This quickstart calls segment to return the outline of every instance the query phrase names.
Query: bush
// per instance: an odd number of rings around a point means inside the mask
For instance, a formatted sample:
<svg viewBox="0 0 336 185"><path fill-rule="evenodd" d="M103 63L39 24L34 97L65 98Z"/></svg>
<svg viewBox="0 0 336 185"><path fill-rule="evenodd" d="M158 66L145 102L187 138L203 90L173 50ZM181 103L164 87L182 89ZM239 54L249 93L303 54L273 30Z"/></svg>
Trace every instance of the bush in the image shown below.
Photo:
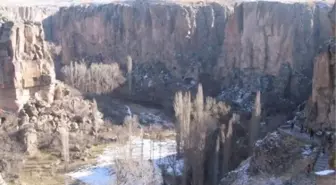
<svg viewBox="0 0 336 185"><path fill-rule="evenodd" d="M97 63L99 64L93 64L88 67L85 61L79 62L73 62L69 65L62 68L62 72L64 76L64 81L68 84L78 89L83 92L90 93L96 93L98 94L111 92L125 82L125 79L117 63L107 64Z"/></svg>

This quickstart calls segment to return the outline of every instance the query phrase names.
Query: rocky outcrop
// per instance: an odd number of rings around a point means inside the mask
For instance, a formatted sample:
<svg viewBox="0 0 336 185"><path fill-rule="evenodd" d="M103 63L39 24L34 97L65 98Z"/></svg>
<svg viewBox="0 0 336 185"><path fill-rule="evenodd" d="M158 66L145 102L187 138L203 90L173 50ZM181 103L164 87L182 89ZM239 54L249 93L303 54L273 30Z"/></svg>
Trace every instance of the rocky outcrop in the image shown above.
<svg viewBox="0 0 336 185"><path fill-rule="evenodd" d="M38 23L30 22L14 22L3 19L0 22L0 109L15 111L19 110L28 99L33 96L37 96L38 98L51 102L53 95L52 95L55 77L53 62L48 53L47 47L44 41L44 35L42 25Z"/></svg>
<svg viewBox="0 0 336 185"><path fill-rule="evenodd" d="M221 185L255 185L253 184L267 185L278 184L276 185L291 184L315 184L314 179L307 176L305 172L308 164L312 164L317 154L317 149L298 141L295 137L287 136L277 132L273 132L268 134L265 138L257 142L253 153L251 157L241 163L241 164L237 169L230 172L221 180Z"/></svg>
<svg viewBox="0 0 336 185"><path fill-rule="evenodd" d="M61 129L65 129L69 133L70 141L69 147L80 146L87 146L85 145L95 143L97 134L103 127L102 114L98 111L97 106L94 102L86 101L79 97L75 97L67 93L68 95L63 94L61 99L56 100L50 105L42 100L31 99L22 109L19 114L20 121L19 124L19 136L23 141L26 151L29 156L34 156L38 153L39 149L42 149L54 152L61 152L62 140L60 132ZM61 92L68 92L62 85L57 85L57 88L62 88ZM77 153L82 151L80 149L76 154L70 153L71 155L78 156L82 156Z"/></svg>
<svg viewBox="0 0 336 185"><path fill-rule="evenodd" d="M314 68L313 82L312 89L312 97L310 101L307 110L312 114L309 114L309 122L310 126L316 129L331 128L335 129L336 117L336 37L335 27L336 25L335 19L336 13L336 4L335 4L329 14L330 20L333 27L333 33L332 38L326 41L322 46L318 54L315 59Z"/></svg>

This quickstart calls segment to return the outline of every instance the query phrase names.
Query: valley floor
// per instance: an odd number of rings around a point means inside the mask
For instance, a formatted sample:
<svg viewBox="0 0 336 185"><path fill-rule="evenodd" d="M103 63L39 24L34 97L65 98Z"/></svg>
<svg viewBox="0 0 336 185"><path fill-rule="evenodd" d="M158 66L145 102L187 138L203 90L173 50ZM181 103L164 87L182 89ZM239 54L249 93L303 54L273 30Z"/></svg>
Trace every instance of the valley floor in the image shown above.
<svg viewBox="0 0 336 185"><path fill-rule="evenodd" d="M158 166L163 166L167 167L167 171L171 173L175 172L179 174L181 173L183 165L182 166L182 161L175 161L175 152L176 146L175 141L170 139L166 140L159 141L148 139L132 138L132 154L129 153L129 146L125 145L111 145L105 149L105 150L97 159L97 165L87 167L77 171L72 172L68 174L71 177L79 180L87 184L92 185L109 185L114 184L116 178L113 169L114 161L117 159L126 159L130 155L132 159L141 160L140 159L153 161L155 168L159 170Z"/></svg>

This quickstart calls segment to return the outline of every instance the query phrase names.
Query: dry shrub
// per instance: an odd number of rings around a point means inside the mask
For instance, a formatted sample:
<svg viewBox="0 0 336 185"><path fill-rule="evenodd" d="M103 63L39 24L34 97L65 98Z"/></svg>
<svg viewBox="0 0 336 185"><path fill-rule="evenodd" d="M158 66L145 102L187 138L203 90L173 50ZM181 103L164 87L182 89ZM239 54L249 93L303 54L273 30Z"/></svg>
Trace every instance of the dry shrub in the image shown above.
<svg viewBox="0 0 336 185"><path fill-rule="evenodd" d="M66 83L78 89L83 92L92 93L96 93L98 94L111 92L125 82L125 79L117 63L107 64L97 63L99 64L93 64L88 67L85 61L79 62L73 62L69 65L62 68L62 72Z"/></svg>
<svg viewBox="0 0 336 185"><path fill-rule="evenodd" d="M115 161L115 166L114 166L116 177L116 185L134 185L136 181L136 185L161 185L162 183L162 179L161 175L160 170L156 169L152 163L150 161L134 160L130 159L126 160L123 160L119 159Z"/></svg>

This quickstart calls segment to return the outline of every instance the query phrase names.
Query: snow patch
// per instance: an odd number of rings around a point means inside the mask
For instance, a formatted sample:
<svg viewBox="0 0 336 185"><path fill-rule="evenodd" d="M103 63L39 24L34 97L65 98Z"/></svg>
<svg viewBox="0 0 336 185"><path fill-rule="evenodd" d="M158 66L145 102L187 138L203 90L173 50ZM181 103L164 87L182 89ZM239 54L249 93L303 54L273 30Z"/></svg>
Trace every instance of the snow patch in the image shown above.
<svg viewBox="0 0 336 185"><path fill-rule="evenodd" d="M134 137L132 140L132 158L134 159L153 160L155 167L157 168L165 166L168 173L175 174L181 174L183 169L183 159L176 159L176 145L175 140L156 141L148 139L142 139L138 137ZM89 167L72 172L67 175L79 180L89 185L110 185L114 183L116 178L113 172L113 167L115 159L126 159L127 156L129 156L129 149L127 145L121 146L113 146L107 147L101 155L97 159L97 165Z"/></svg>
<svg viewBox="0 0 336 185"><path fill-rule="evenodd" d="M336 170L325 170L323 171L315 172L316 175L322 176L329 175L336 172L334 171Z"/></svg>
<svg viewBox="0 0 336 185"><path fill-rule="evenodd" d="M84 169L77 172L75 172L68 174L68 175L85 183L91 185L108 185L113 184L114 181L115 183L115 176L110 172L112 172L111 168L105 167L98 167L94 168Z"/></svg>
<svg viewBox="0 0 336 185"><path fill-rule="evenodd" d="M307 156L311 155L313 151L310 146L311 145L305 145L304 149L303 147L302 150L302 154L303 156Z"/></svg>

